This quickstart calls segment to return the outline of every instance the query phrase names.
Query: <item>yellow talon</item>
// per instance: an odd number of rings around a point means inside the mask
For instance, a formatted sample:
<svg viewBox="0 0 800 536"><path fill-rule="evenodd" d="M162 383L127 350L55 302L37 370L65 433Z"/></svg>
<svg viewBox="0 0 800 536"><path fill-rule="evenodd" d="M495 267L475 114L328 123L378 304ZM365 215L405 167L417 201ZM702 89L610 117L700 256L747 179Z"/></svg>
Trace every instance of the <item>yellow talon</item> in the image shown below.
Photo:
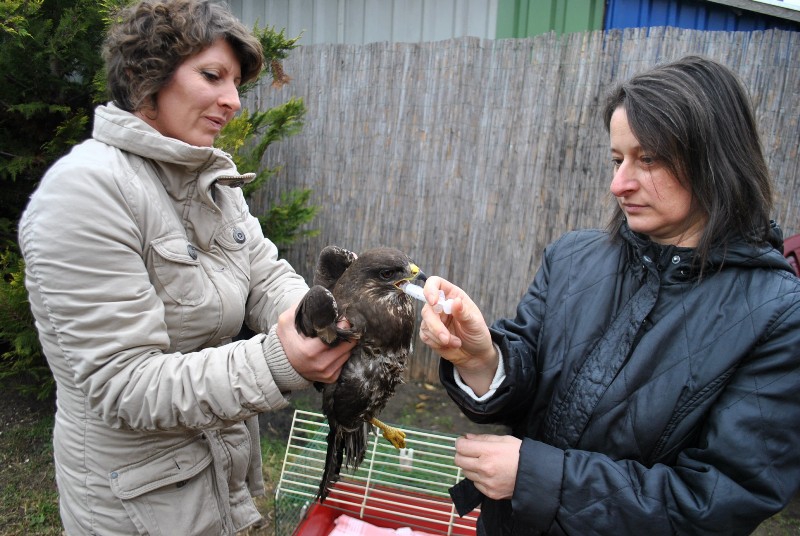
<svg viewBox="0 0 800 536"><path fill-rule="evenodd" d="M376 418L372 418L370 422L381 430L383 437L387 439L392 445L399 449L405 448L405 433L400 429L387 425Z"/></svg>

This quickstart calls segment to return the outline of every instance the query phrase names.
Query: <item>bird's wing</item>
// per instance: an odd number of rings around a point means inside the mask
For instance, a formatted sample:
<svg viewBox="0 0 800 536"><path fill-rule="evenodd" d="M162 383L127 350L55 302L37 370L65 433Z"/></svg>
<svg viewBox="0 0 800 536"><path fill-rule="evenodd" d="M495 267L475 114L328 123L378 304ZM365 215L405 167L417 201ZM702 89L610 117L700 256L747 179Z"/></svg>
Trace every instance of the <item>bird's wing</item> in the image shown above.
<svg viewBox="0 0 800 536"><path fill-rule="evenodd" d="M319 337L328 344L333 344L337 339L336 322L338 318L338 307L333 295L330 291L320 285L316 285L307 292L298 305L295 320L295 325L298 331L308 337Z"/></svg>
<svg viewBox="0 0 800 536"><path fill-rule="evenodd" d="M321 285L316 285L307 292L298 305L295 318L295 325L298 331L308 337L318 337L327 344L333 346L343 340L351 340L360 338L361 334L359 330L341 328L337 326L337 322L340 318L337 302L332 293Z"/></svg>
<svg viewBox="0 0 800 536"><path fill-rule="evenodd" d="M357 257L357 255L351 251L337 246L327 246L320 252L315 270L314 279L314 285L320 285L328 290L332 290L335 284Z"/></svg>

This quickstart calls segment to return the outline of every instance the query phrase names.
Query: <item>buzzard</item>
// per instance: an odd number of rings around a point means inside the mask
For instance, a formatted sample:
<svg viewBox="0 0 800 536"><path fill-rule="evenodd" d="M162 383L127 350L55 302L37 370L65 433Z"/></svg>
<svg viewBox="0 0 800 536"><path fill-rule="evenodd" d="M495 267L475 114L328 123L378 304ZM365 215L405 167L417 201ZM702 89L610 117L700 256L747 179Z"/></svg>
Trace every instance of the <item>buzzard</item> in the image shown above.
<svg viewBox="0 0 800 536"><path fill-rule="evenodd" d="M332 346L343 340L358 340L337 381L331 384L316 384L322 395L322 409L330 426L324 470L317 497L323 502L338 479L342 465L355 470L364 459L370 423L381 429L385 438L398 448L405 447L405 433L381 422L376 418L393 394L397 385L401 383L407 359L412 347L415 313L412 299L401 290L402 285L414 279L424 281L425 276L406 254L394 248L374 248L357 255L338 246L328 246L322 250L318 259L312 287L298 305L295 321L297 329L306 336L317 336ZM350 328L337 327L337 322L343 318L349 322Z"/></svg>

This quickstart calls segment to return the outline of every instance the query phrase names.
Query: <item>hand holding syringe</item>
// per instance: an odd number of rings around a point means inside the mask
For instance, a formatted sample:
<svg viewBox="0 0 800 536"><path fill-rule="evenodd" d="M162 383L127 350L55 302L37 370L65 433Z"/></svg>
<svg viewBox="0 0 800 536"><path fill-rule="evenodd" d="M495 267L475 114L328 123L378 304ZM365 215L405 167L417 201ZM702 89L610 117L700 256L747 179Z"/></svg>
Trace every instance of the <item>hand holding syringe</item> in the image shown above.
<svg viewBox="0 0 800 536"><path fill-rule="evenodd" d="M404 292L410 296L423 302L428 303L424 295L422 287L411 283L406 282L400 287ZM439 292L439 301L433 306L433 310L438 313L451 314L451 310L453 299L446 299L444 293L441 289Z"/></svg>

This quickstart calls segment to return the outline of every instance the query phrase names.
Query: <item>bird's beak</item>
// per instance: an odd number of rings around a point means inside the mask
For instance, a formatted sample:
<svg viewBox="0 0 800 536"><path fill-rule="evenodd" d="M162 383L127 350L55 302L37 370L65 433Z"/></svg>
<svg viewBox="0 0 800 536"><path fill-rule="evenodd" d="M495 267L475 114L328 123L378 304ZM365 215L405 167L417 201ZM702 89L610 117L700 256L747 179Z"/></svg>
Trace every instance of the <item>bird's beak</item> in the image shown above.
<svg viewBox="0 0 800 536"><path fill-rule="evenodd" d="M395 285L400 289L404 283L413 281L418 282L424 283L427 279L428 276L423 272L420 269L416 264L410 262L409 267L409 271L411 275L396 282Z"/></svg>
<svg viewBox="0 0 800 536"><path fill-rule="evenodd" d="M427 275L414 263L410 263L409 267L411 274L407 281L413 281L411 280L418 281L424 283L427 279Z"/></svg>

